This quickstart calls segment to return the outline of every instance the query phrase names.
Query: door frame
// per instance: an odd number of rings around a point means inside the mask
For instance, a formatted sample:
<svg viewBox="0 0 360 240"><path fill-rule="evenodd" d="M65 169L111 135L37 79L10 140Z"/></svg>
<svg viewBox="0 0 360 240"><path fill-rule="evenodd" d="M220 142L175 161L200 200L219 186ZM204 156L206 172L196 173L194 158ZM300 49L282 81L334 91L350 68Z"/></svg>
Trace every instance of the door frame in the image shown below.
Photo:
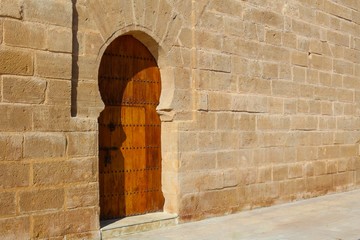
<svg viewBox="0 0 360 240"><path fill-rule="evenodd" d="M161 145L162 167L161 180L162 190L165 201L163 211L168 213L179 214L180 195L179 191L178 172L178 147L178 122L174 120L175 112L173 104L173 100L175 95L175 77L173 67L169 63L167 56L170 49L163 45L158 44L158 42L162 42L151 32L145 28L129 26L112 34L100 48L97 58L97 69L99 70L102 56L110 43L120 36L125 35L131 35L146 46L155 59L160 71L161 87L160 102L156 109L160 117L161 125ZM100 199L98 199L98 207L100 204ZM99 109L99 114L104 109ZM97 162L99 160L98 155L97 154ZM99 164L97 163L97 173ZM100 93L99 93L99 97L101 100Z"/></svg>

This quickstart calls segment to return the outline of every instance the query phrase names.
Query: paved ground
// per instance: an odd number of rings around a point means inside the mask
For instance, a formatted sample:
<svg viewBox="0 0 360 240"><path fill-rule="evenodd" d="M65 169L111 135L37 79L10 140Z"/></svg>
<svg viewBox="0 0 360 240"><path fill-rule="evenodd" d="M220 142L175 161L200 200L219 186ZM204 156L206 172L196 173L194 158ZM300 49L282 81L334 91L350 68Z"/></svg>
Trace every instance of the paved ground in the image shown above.
<svg viewBox="0 0 360 240"><path fill-rule="evenodd" d="M300 239L309 240L326 240L330 239L339 240L360 240L360 190L356 190L350 192L332 195L266 208L259 209L221 217L191 223L181 224L176 226L128 236L120 238L129 240L134 239L139 240L143 239L150 240L218 240L238 239L265 240L281 240L285 239L294 240Z"/></svg>

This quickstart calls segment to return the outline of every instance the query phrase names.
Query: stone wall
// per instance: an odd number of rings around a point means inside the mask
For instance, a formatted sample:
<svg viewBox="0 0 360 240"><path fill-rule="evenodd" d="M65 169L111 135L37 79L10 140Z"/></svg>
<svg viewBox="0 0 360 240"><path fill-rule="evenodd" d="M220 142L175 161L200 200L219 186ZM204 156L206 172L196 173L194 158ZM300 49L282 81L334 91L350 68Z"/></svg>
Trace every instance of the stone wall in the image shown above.
<svg viewBox="0 0 360 240"><path fill-rule="evenodd" d="M198 0L194 1L156 0L147 1L137 0L72 0L1 0L0 8L0 239L19 239L59 237L65 236L70 239L83 238L99 238L99 222L97 118L103 106L98 89L97 74L102 54L111 41L124 34L132 34L146 45L158 61L162 80L162 92L158 111L162 120L163 189L165 200L165 211L179 214L181 220L191 220L341 191L357 188L360 183L359 141L360 137L360 2L356 0Z"/></svg>
<svg viewBox="0 0 360 240"><path fill-rule="evenodd" d="M360 87L360 2L355 0L278 1L197 1L195 11L200 14L196 19L194 29L196 60L192 81L196 96L194 114L195 122L181 124L179 130L179 154L180 216L184 219L195 219L280 203L355 188L360 182L359 139Z"/></svg>
<svg viewBox="0 0 360 240"><path fill-rule="evenodd" d="M73 8L71 1L41 1L3 0L0 4L0 43L0 150L0 239L39 239L66 235L70 239L81 237L92 238L98 236L99 221L98 216L97 151L97 118L71 118L71 88L73 52L72 36Z"/></svg>

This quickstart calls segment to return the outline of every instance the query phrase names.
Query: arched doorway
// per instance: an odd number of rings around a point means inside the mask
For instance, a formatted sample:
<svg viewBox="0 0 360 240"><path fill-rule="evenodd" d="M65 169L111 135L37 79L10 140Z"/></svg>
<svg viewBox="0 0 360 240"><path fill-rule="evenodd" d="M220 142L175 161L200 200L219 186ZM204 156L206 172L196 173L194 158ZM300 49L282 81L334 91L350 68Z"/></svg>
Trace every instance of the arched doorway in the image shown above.
<svg viewBox="0 0 360 240"><path fill-rule="evenodd" d="M164 199L161 189L161 122L156 110L159 100L161 89L160 73L154 58L146 47L140 41L129 35L117 38L108 46L101 60L99 71L99 87L101 96L105 106L98 120L99 124L99 164L100 210L101 219L112 219L158 211L162 210L164 203Z"/></svg>

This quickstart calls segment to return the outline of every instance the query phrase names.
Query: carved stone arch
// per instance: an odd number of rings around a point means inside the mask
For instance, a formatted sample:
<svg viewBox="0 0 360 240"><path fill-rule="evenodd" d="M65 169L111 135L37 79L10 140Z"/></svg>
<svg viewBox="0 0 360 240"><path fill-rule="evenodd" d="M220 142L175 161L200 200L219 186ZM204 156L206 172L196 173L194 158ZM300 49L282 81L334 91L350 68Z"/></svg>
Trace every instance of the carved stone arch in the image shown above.
<svg viewBox="0 0 360 240"><path fill-rule="evenodd" d="M161 88L160 102L157 108L158 113L162 122L161 126L162 130L161 136L162 140L161 148L162 154L162 188L165 200L164 211L171 213L178 213L178 202L177 191L178 187L173 185L177 183L177 168L173 166L178 166L178 164L173 162L177 160L177 147L177 123L173 121L173 110L172 103L175 90L174 79L174 75L172 70L172 66L168 65L166 60L167 56L166 48L160 46L157 41L159 39L145 28L130 26L129 27L116 31L109 36L104 44L100 47L98 56L96 62L97 69L99 69L101 61L101 58L108 46L117 38L124 35L131 35L145 45L149 50L156 60L160 70L162 90Z"/></svg>
<svg viewBox="0 0 360 240"><path fill-rule="evenodd" d="M123 29L118 30L111 34L100 48L99 53L97 59L97 69L99 68L102 56L109 44L114 40L120 36L125 35L131 35L138 40L144 44L148 49L156 60L161 73L162 89L161 93L159 106L157 108L158 113L163 121L172 121L173 115L173 110L172 104L175 90L174 75L171 66L166 63L170 62L166 60L168 55L167 51L172 48L168 46L161 46L158 42L160 41L159 37L155 35L146 28L141 27L132 25L134 26L129 26Z"/></svg>

